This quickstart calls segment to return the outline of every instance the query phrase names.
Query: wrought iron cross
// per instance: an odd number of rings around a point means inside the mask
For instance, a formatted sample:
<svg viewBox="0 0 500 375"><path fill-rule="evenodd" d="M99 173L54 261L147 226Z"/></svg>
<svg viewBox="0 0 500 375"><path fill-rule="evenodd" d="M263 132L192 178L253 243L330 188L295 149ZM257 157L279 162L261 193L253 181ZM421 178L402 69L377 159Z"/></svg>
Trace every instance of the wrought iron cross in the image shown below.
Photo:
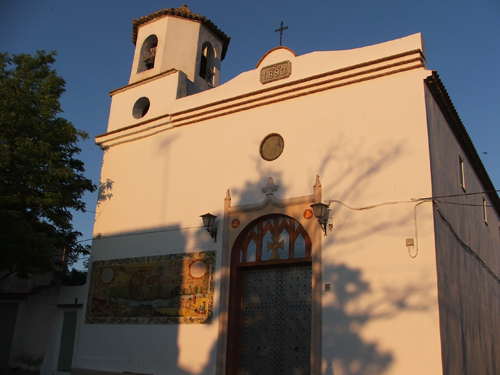
<svg viewBox="0 0 500 375"><path fill-rule="evenodd" d="M281 21L281 25L279 29L275 30L275 32L280 32L280 46L282 46L282 39L283 31L289 28L287 27L289 26L283 27L283 21Z"/></svg>

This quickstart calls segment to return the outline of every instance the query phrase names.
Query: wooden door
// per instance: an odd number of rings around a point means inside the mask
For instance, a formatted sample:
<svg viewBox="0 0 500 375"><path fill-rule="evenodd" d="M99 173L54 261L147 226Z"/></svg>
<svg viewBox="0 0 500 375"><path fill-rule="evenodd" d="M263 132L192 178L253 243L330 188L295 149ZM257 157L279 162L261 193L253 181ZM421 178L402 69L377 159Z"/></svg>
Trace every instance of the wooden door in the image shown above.
<svg viewBox="0 0 500 375"><path fill-rule="evenodd" d="M300 375L311 374L312 267L311 240L304 228L292 218L284 215L269 215L252 222L242 233L233 246L231 272L229 328L226 373L245 375Z"/></svg>
<svg viewBox="0 0 500 375"><path fill-rule="evenodd" d="M310 265L294 265L283 267L272 267L253 269L248 269L244 272L241 335L241 352L240 375L273 375L284 374L303 375L310 374L311 344L312 270Z"/></svg>

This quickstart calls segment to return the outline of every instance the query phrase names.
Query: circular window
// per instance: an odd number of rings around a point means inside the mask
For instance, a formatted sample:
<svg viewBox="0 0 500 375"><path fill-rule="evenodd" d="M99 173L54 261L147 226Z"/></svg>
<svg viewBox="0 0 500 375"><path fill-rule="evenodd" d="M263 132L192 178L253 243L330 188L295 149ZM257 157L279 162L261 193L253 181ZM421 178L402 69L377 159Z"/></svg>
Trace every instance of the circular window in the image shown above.
<svg viewBox="0 0 500 375"><path fill-rule="evenodd" d="M261 143L260 148L260 153L262 158L267 161L271 161L276 159L282 154L284 147L284 141L280 134L273 133L266 136Z"/></svg>
<svg viewBox="0 0 500 375"><path fill-rule="evenodd" d="M139 119L145 116L147 113L150 107L150 103L149 99L145 97L142 97L138 99L134 105L133 110L133 116L135 119Z"/></svg>

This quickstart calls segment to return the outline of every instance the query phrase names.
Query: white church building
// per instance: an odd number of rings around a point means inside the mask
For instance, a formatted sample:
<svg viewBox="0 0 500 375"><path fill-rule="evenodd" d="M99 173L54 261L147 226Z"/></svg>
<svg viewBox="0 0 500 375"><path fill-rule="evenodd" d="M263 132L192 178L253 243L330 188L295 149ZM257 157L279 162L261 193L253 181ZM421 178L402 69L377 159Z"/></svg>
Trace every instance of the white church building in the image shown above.
<svg viewBox="0 0 500 375"><path fill-rule="evenodd" d="M129 84L112 92L108 130L95 141L104 150L99 201L97 205L90 266L82 313L78 315L71 368L72 375L133 373L159 375L307 374L344 375L498 374L500 370L500 200L461 121L437 73L427 69L424 43L420 34L354 50L309 53L300 57L284 46L255 57L256 67L219 86L221 67L230 39L210 21L184 7L156 12L133 22L133 40L136 47ZM201 216L217 216L214 223L205 229ZM314 208L328 209L317 219Z"/></svg>

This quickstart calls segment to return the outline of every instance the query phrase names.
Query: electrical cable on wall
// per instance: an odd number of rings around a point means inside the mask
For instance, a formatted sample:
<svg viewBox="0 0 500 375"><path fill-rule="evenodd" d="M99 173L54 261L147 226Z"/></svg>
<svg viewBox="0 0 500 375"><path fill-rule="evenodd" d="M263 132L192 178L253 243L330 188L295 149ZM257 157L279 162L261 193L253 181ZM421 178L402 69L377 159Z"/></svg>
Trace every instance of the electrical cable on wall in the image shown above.
<svg viewBox="0 0 500 375"><path fill-rule="evenodd" d="M415 253L413 256L409 247L408 249L408 253L411 258L415 258L418 254L418 238L417 215L417 207L426 202L433 202L440 216L452 232L460 244L466 248L490 274L494 277L496 281L500 283L500 279L498 277L470 247L462 241L442 212L439 208L438 203L447 204L477 207L483 207L483 204L472 204L455 202L443 201L439 199L444 198L449 198L485 194L493 192L500 192L500 190L496 190L492 191L487 191L468 193L455 194L421 198L413 198L409 201L399 201L385 202L373 205L361 207L351 207L344 203L338 200L333 200L325 201L329 207L331 203L337 203L349 209L356 211L368 210L384 206L408 203L416 203L414 207L414 222L415 244ZM487 207L492 207L491 205L487 205Z"/></svg>
<svg viewBox="0 0 500 375"><path fill-rule="evenodd" d="M492 193L496 193L500 192L500 190L495 190L491 191L485 191L469 193L464 192L464 193L449 195L438 196L430 197L428 197L434 199L445 198L455 197L466 196L475 195Z"/></svg>
<svg viewBox="0 0 500 375"><path fill-rule="evenodd" d="M445 224L450 230L458 242L471 254L488 273L500 284L500 278L491 270L474 250L462 240L458 234L453 228L451 224L446 217L440 208L437 201L435 200L434 205L439 215Z"/></svg>
<svg viewBox="0 0 500 375"><path fill-rule="evenodd" d="M484 205L444 201L440 200L442 198L449 198L463 196L476 195L490 193L484 191L483 192L465 193L459 194L420 198L413 198L407 201L399 201L385 202L368 206L360 207L352 207L338 200L329 200L325 202L329 207L333 202L355 211L361 211L368 210L384 206L411 203L415 203L414 210L414 223L415 245L415 254L412 254L410 249L408 249L408 253L411 258L416 258L419 250L418 243L417 207L426 202L433 202L439 215L446 225L452 232L457 240L492 276L500 285L500 279L484 262L458 235L444 215L438 205L438 203L478 207L482 207ZM107 237L116 237L136 235L171 231L176 230L195 229L200 227L189 227L185 228L174 228L136 233L131 233L106 236ZM90 239L78 241L81 242L89 241ZM500 190L496 190L492 192L499 192Z"/></svg>
<svg viewBox="0 0 500 375"><path fill-rule="evenodd" d="M413 255L412 256L410 248L408 248L408 253L410 257L414 259L418 254L418 238L417 219L417 207L422 204L430 201L428 200L425 200L421 201L414 206L414 224L415 244L415 254Z"/></svg>
<svg viewBox="0 0 500 375"><path fill-rule="evenodd" d="M337 203L349 209L358 211L367 210L383 206L390 205L402 204L407 203L412 203L426 201L432 201L443 198L447 198L467 196L473 195L486 194L494 192L500 192L500 190L495 190L493 191L485 191L469 193L465 193L448 195L435 196L419 198L412 198L408 201L395 201L385 202L378 204L367 206L355 208L356 207L351 207L341 201L337 200L333 200L325 201L328 206L332 203ZM454 204L459 205L470 206L474 206L476 205L453 202L439 201L442 203ZM493 206L488 205L489 208Z"/></svg>
<svg viewBox="0 0 500 375"><path fill-rule="evenodd" d="M413 259L418 255L418 240L417 217L417 207L422 204L428 202L432 202L432 198L417 198L407 201L400 201L384 202L379 204L362 207L357 208L348 206L348 205L338 200L331 200L327 201L328 207L332 203L337 203L347 208L352 210L359 211L368 210L384 206L391 205L410 203L416 203L414 207L414 223L415 245L415 253L413 256L409 247L408 248L408 252L409 256Z"/></svg>

